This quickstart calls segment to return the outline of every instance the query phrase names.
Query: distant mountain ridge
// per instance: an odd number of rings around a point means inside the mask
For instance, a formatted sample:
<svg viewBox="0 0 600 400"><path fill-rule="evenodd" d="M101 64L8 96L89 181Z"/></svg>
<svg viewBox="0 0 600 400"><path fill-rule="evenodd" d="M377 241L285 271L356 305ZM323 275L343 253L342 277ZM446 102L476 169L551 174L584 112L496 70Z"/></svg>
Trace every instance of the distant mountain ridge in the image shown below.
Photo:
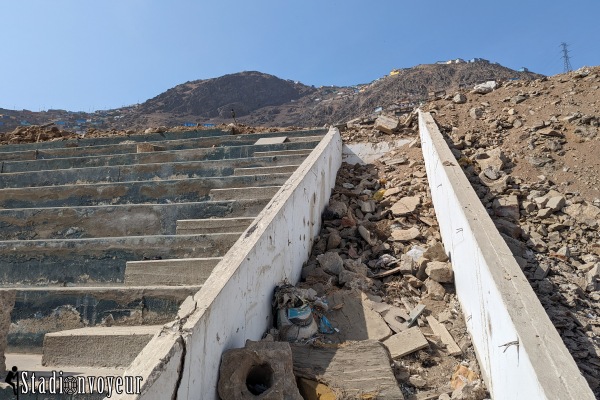
<svg viewBox="0 0 600 400"><path fill-rule="evenodd" d="M329 86L317 88L256 71L249 71L226 75L216 78L192 81L178 85L139 105L91 113L73 113L62 110L50 110L45 112L17 111L0 109L0 132L12 131L18 125L56 123L66 129L85 130L89 128L106 129L142 129L152 126L169 126L233 122L231 110L235 111L237 121L252 125L275 126L319 126L329 123L338 123L359 116L371 113L376 107L389 108L404 102L419 102L427 99L429 91L454 91L462 87L469 87L487 80L534 79L543 76L529 72L519 72L484 60L470 63L426 64L398 70L369 84L346 87Z"/></svg>

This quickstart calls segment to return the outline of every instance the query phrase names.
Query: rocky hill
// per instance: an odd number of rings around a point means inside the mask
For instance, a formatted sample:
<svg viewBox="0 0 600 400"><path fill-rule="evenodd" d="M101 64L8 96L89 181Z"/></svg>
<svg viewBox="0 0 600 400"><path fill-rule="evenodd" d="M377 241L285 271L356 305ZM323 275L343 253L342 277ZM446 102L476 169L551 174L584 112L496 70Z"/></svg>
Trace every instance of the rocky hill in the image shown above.
<svg viewBox="0 0 600 400"><path fill-rule="evenodd" d="M192 81L176 86L141 104L120 109L99 111L90 114L53 110L42 112L0 110L0 132L9 132L20 126L30 124L37 125L60 121L60 127L85 132L90 128L103 129L143 129L153 126L174 126L198 124L215 124L232 122L231 109L235 110L237 121L251 125L274 126L317 126L342 122L355 117L372 113L378 107L389 110L398 110L412 107L429 98L431 92L452 91L489 80L530 80L541 76L530 72L518 72L486 60L469 63L447 64L427 64L399 70L374 82L347 87L330 86L317 88L255 71L231 74L211 79Z"/></svg>

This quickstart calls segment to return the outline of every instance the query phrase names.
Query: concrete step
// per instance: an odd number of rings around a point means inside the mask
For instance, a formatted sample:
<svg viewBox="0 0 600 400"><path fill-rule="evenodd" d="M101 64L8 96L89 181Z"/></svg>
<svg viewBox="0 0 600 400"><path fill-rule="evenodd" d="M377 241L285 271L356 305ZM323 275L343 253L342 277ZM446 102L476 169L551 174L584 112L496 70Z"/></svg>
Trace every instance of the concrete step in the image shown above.
<svg viewBox="0 0 600 400"><path fill-rule="evenodd" d="M133 204L101 206L13 209L5 210L0 210L0 240L36 240L102 238L134 236L167 235L176 235L177 220L202 219L206 218L226 216L227 208L223 208L224 204L217 204L216 208L214 200L205 202L162 204ZM257 194L258 198L264 200L270 197ZM266 190L270 191L271 187L267 185ZM244 228L237 232L243 232Z"/></svg>
<svg viewBox="0 0 600 400"><path fill-rule="evenodd" d="M126 286L122 284L112 286L68 287L47 286L43 287L20 287L10 290L16 290L16 301L11 316L11 324L8 334L8 345L12 351L40 353L45 333L90 326L95 326L110 320L114 326L133 325L150 325L166 323L176 318L179 307L186 298L200 290L201 285L185 286L168 286L162 285Z"/></svg>
<svg viewBox="0 0 600 400"><path fill-rule="evenodd" d="M3 159L3 153L7 154L20 151L62 148L90 146L97 146L117 144L125 142L158 142L166 140L174 140L191 138L212 137L221 137L219 136L232 137L231 132L217 129L205 130L156 133L149 134L127 135L123 136L119 135L113 135L105 137L87 138L83 138L67 140L39 142L35 143L28 143L5 145L1 146L0 151L0 159Z"/></svg>
<svg viewBox="0 0 600 400"><path fill-rule="evenodd" d="M123 282L126 262L149 259L193 258L222 257L239 237L241 233L226 233L222 234L141 236L82 239L8 241L0 241L0 285L7 286L18 284L82 284Z"/></svg>
<svg viewBox="0 0 600 400"><path fill-rule="evenodd" d="M54 367L42 365L42 354L14 353L6 352L6 364L10 366L17 365L20 371L29 371L36 372L36 377L43 375L47 377L52 375L52 371L56 371ZM126 369L123 368L106 368L84 367L75 367L63 372L63 376L75 376L79 375L96 376L122 376ZM56 396L52 395L52 399L63 399L57 394ZM20 396L19 399L28 398L25 396ZM13 400L10 396L8 399ZM98 400L102 400L101 396Z"/></svg>
<svg viewBox="0 0 600 400"><path fill-rule="evenodd" d="M296 142L268 145L254 145L208 148L172 151L166 151L95 156L91 157L79 157L43 159L20 161L3 161L0 166L0 172L5 173L80 168L158 163L166 163L190 161L216 160L251 157L257 152L265 152L287 150L305 150L314 148L319 142L320 141Z"/></svg>
<svg viewBox="0 0 600 400"><path fill-rule="evenodd" d="M306 156L311 153L312 149L296 149L294 150L283 150L261 151L256 151L254 154L255 157L272 156L282 156L297 155L301 155Z"/></svg>
<svg viewBox="0 0 600 400"><path fill-rule="evenodd" d="M305 159L305 155L291 155L287 156L271 156L205 161L199 161L168 163L155 163L126 166L119 166L61 169L49 171L37 171L14 173L0 173L0 188L14 188L38 186L47 186L77 184L85 184L155 180L166 180L211 177L219 177L233 175L235 168L252 168L257 167L299 164Z"/></svg>
<svg viewBox="0 0 600 400"><path fill-rule="evenodd" d="M213 201L233 200L252 199L270 199L277 193L281 186L265 186L261 187L232 188L226 189L212 189L210 192L210 196Z"/></svg>
<svg viewBox="0 0 600 400"><path fill-rule="evenodd" d="M152 203L164 204L169 203L194 202L208 200L210 190L214 188L229 188L251 186L271 186L284 184L291 174L290 172L279 173L263 171L256 171L264 174L203 178L151 181L123 182L91 184L79 184L0 189L0 208L8 209L23 208L35 208L110 205Z"/></svg>
<svg viewBox="0 0 600 400"><path fill-rule="evenodd" d="M0 151L0 160L6 160L10 158L11 154L21 152L50 149L71 148L116 145L130 143L153 143L160 146L159 142L168 141L190 139L215 138L232 139L242 137L250 137L250 141L255 137L281 136L283 134L292 137L312 136L325 135L326 129L319 129L285 132L275 132L238 135L234 135L229 131L225 131L217 129L208 130L204 129L196 131L170 132L121 136L115 135L106 137L94 138L84 138L67 140L5 145L1 146Z"/></svg>
<svg viewBox="0 0 600 400"><path fill-rule="evenodd" d="M295 165L271 166L265 167L241 168L235 168L234 173L235 176L254 175L265 174L292 173L298 168L299 164Z"/></svg>
<svg viewBox="0 0 600 400"><path fill-rule="evenodd" d="M100 367L111 368L128 366L152 338L156 334L161 330L162 326L100 327L90 327L63 331L46 334L44 341L42 361L43 365L59 367L77 366Z"/></svg>
<svg viewBox="0 0 600 400"><path fill-rule="evenodd" d="M34 149L4 153L0 152L0 161L21 161L60 158L83 157L123 154L156 151L166 151L231 146L253 145L258 140L279 137L282 133L271 132L242 135L228 135L205 137L143 142L136 142L128 141L105 145L85 146L78 143L71 143L71 147L43 149ZM319 140L323 135L307 135L306 131L287 132L289 142L302 142Z"/></svg>
<svg viewBox="0 0 600 400"><path fill-rule="evenodd" d="M125 276L125 284L138 286L149 285L202 285L210 275L213 269L222 258L220 257L212 258L196 258L178 259L158 260L130 261L126 263Z"/></svg>
<svg viewBox="0 0 600 400"><path fill-rule="evenodd" d="M243 217L241 218L215 218L201 219L179 220L177 222L176 234L200 234L217 233L238 232L242 232L256 219L252 217Z"/></svg>

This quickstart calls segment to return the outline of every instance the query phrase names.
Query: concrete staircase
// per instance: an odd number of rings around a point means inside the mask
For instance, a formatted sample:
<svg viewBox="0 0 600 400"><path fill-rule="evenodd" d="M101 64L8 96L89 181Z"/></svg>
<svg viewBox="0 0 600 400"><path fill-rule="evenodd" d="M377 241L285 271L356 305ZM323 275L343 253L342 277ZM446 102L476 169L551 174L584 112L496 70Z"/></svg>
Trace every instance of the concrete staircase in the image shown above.
<svg viewBox="0 0 600 400"><path fill-rule="evenodd" d="M198 291L213 269L243 232L326 133L318 130L293 132L234 135L220 131L201 131L87 139L3 146L0 150L0 290L16 290L16 302L11 314L12 325L8 334L9 352L38 355L46 367L70 367L70 372L91 367L126 368L163 324L175 319L180 305L189 296Z"/></svg>

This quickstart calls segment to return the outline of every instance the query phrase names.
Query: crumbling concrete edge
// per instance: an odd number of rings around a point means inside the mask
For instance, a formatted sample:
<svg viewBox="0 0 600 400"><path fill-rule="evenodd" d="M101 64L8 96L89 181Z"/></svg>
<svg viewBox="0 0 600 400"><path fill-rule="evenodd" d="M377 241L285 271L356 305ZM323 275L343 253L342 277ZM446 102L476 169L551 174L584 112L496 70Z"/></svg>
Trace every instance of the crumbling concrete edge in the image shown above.
<svg viewBox="0 0 600 400"><path fill-rule="evenodd" d="M432 198L444 245L451 259L455 275L456 290L484 377L493 399L595 399L594 395L550 320L508 247L500 235L445 141L431 115L420 111L419 116L420 139Z"/></svg>
<svg viewBox="0 0 600 400"><path fill-rule="evenodd" d="M177 321L167 325L149 343L126 371L125 375L143 376L142 393L138 396L122 396L118 399L167 399L174 390L178 393L170 398L183 399L218 399L216 391L221 354L227 349L243 347L247 339L258 340L272 323L272 296L275 286L285 280L295 283L299 280L302 265L309 256L314 240L320 229L321 214L328 202L342 158L342 141L338 129L332 128L282 187L216 267L199 292L182 304Z"/></svg>

